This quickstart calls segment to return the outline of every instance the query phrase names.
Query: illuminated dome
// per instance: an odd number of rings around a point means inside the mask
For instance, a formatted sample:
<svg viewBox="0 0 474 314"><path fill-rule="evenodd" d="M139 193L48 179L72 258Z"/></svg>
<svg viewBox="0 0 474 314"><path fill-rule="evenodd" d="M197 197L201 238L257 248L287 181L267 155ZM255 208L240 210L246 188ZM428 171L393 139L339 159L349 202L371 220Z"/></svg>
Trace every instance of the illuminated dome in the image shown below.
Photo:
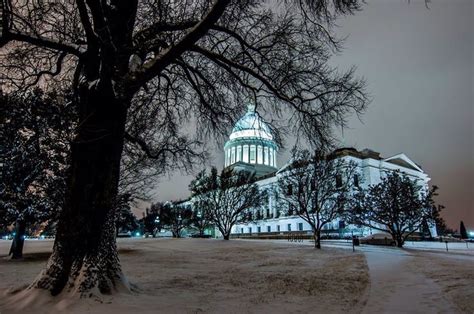
<svg viewBox="0 0 474 314"><path fill-rule="evenodd" d="M225 155L225 167L239 163L245 165L245 164L255 166L258 174L262 174L274 171L277 169L276 157L278 148L275 142L270 128L260 115L255 110L255 106L249 105L247 113L236 123L224 147Z"/></svg>
<svg viewBox="0 0 474 314"><path fill-rule="evenodd" d="M232 131L229 137L231 140L233 139L249 137L254 137L263 138L269 140L274 140L270 129L266 122L259 116L260 115L249 107L249 111L237 122Z"/></svg>

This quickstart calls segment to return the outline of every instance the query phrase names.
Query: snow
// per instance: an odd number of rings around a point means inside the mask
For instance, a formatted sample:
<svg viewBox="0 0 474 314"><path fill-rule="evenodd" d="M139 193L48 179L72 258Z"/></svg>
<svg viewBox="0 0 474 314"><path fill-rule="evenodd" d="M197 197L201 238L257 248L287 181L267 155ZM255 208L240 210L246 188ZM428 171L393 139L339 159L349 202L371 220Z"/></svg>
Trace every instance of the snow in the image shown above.
<svg viewBox="0 0 474 314"><path fill-rule="evenodd" d="M123 270L136 292L124 293L78 300L70 295L61 295L53 299L43 291L37 291L32 294L18 293L12 297L7 293L24 287L33 280L45 263L53 244L53 240L25 240L25 261L15 262L0 258L0 312L14 310L29 313L67 312L72 313L110 313L228 312L271 313L304 312L417 313L474 313L474 291L472 287L474 280L474 246L470 243L448 243L449 253L445 249L445 243L433 242L406 242L406 249L364 245L356 247L353 254L351 241L337 240L322 241L322 251L313 249L313 243L306 241L301 243L278 240L234 240L226 241L210 239L151 239L129 238L118 241ZM0 254L8 252L10 241L0 241Z"/></svg>
<svg viewBox="0 0 474 314"><path fill-rule="evenodd" d="M8 293L14 288L20 288L32 282L46 262L47 254L52 249L52 240L25 241L25 260L16 262L0 258L0 312L20 311L24 313L49 313L54 312L83 313L143 313L248 312L252 313L261 312L283 313L290 312L339 312L362 308L368 284L367 268L362 254L336 249L330 249L318 252L311 247L295 246L288 243L252 242L233 240L228 241L209 239L152 239L127 238L118 241L123 270L136 292L124 293L78 300L68 295L60 295L53 298L43 291L17 293L12 298ZM0 241L0 252L6 252L10 241ZM328 284L334 280L339 284Z"/></svg>

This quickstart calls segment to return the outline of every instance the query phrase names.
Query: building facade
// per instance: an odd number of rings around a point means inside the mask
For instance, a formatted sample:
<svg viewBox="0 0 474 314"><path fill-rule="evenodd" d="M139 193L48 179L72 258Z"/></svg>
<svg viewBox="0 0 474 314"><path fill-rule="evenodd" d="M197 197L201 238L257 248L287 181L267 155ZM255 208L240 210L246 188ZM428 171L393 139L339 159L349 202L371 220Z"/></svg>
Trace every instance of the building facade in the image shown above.
<svg viewBox="0 0 474 314"><path fill-rule="evenodd" d="M257 178L257 183L260 188L275 192L279 177L283 175L286 164L279 168L277 164L278 147L274 140L270 127L255 110L256 109L250 106L248 112L237 122L224 147L225 157L225 166L235 170L243 170L253 172ZM382 177L388 172L397 170L414 180L425 189L428 189L429 176L424 172L422 168L402 153L386 158L382 157L377 152L367 149L360 151L353 148L342 148L333 152L334 157L357 164L358 182L362 188L379 183ZM268 203L260 214L261 219L249 223L237 224L233 227L232 235L250 235L266 233L284 233L296 231L311 231L310 225L297 215L288 216L281 212L277 203L277 196L269 192ZM366 227L348 226L336 219L324 227L328 235L353 233L362 236L380 232ZM436 230L433 226L430 230L432 236L436 236Z"/></svg>
<svg viewBox="0 0 474 314"><path fill-rule="evenodd" d="M260 218L247 223L238 223L232 228L231 235L240 237L253 236L265 236L265 234L286 234L292 232L306 232L311 233L311 226L303 219L297 215L288 215L279 203L284 195L276 195L279 177L284 176L288 163L279 168L277 162L278 148L269 126L253 107L249 107L244 116L237 122L224 146L224 167L231 171L246 171L254 174L259 188L268 190L268 202L263 208L255 209L259 211L259 215L252 215ZM403 153L386 158L382 157L379 153L369 149L359 151L354 148L341 148L334 151L331 156L356 165L357 170L355 178L344 178L348 180L357 180L357 185L364 189L379 182L388 172L398 171L406 175L428 192L430 179L423 169ZM323 235L340 237L352 235L367 236L380 231L366 227L347 225L337 218L324 226ZM429 227L432 238L437 236L436 229L434 224ZM192 206L192 198L181 202L181 206ZM219 236L219 230L207 230L206 234Z"/></svg>

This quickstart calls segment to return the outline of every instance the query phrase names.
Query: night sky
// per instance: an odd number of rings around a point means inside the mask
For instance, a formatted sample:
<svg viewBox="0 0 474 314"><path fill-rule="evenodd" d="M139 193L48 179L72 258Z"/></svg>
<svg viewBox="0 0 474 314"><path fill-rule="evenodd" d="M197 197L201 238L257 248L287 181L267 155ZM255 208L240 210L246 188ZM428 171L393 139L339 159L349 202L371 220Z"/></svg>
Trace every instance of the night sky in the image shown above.
<svg viewBox="0 0 474 314"><path fill-rule="evenodd" d="M440 187L438 201L446 207L442 215L451 227L459 230L459 221L463 219L467 228L474 229L474 125L474 97L473 84L474 66L473 59L474 43L473 0L432 0L427 9L423 0L368 0L362 12L339 20L338 33L343 36L349 36L344 45L345 49L342 54L333 58L332 63L342 69L355 64L358 69L357 74L366 78L373 100L361 122L355 117L350 120L349 128L345 129L341 144L362 149L367 147L380 152L384 158L403 152L421 166L432 178L431 183ZM177 173L168 178L162 178L153 196L154 200L173 200L190 196L187 187L192 177ZM223 167L223 153L221 148L211 149L213 159L203 168L212 164L219 168ZM289 153L289 146L279 155L279 165L286 163Z"/></svg>

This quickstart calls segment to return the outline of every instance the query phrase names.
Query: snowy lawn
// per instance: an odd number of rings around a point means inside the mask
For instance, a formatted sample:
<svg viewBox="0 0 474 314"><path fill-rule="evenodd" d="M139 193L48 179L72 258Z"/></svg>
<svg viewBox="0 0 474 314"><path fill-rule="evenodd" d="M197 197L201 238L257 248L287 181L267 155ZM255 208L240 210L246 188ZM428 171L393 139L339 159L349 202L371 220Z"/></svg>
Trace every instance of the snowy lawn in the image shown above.
<svg viewBox="0 0 474 314"><path fill-rule="evenodd" d="M123 269L129 280L139 288L140 292L129 295L123 294L77 301L71 304L62 302L58 304L58 298L48 298L47 303L39 308L22 309L22 313L50 313L59 309L69 312L106 313L193 313L204 312L225 313L269 312L276 313L299 312L360 312L367 300L368 282L367 265L363 253L328 247L319 252L308 246L300 246L287 243L257 242L232 240L228 241L208 239L150 239L119 239L120 256ZM31 282L45 264L53 242L28 240L25 244L25 259L21 261L0 260L0 306L7 301L7 292ZM9 241L0 241L0 256L8 253Z"/></svg>

